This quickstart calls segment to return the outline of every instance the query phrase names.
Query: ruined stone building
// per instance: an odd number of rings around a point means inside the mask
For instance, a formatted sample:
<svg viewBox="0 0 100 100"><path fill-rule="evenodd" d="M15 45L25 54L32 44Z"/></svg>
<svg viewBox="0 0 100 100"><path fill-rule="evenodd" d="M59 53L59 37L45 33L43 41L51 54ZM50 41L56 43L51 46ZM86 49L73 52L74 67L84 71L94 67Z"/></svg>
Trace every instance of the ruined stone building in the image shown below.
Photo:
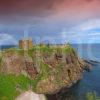
<svg viewBox="0 0 100 100"><path fill-rule="evenodd" d="M19 43L19 48L21 49L28 50L26 49L31 49L33 47L33 43L32 39L23 39L25 40L20 40Z"/></svg>

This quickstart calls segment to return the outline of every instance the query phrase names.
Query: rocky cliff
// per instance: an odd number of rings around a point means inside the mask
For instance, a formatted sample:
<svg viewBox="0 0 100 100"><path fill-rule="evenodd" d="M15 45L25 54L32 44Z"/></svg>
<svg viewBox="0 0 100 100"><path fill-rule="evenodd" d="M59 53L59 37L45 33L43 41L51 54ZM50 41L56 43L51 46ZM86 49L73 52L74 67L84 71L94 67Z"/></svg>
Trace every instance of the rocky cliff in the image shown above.
<svg viewBox="0 0 100 100"><path fill-rule="evenodd" d="M52 47L44 46L40 46L32 47L34 48L27 51L19 49L10 49L2 52L0 63L0 79L1 81L2 77L9 83L11 84L11 82L14 83L14 91L17 91L18 94L23 91L31 89L32 90L37 93L48 94L54 94L58 92L62 89L66 87L70 87L83 77L82 76L84 69L85 64L83 60L79 58L77 54L73 48L69 45L68 45L64 47L56 47L50 46ZM9 74L9 80L6 80L6 76L7 78ZM22 75L23 76L20 81L20 76ZM2 92L1 89L0 92ZM20 83L22 82L23 84ZM6 95L5 92L4 94ZM13 90L12 91L13 93Z"/></svg>

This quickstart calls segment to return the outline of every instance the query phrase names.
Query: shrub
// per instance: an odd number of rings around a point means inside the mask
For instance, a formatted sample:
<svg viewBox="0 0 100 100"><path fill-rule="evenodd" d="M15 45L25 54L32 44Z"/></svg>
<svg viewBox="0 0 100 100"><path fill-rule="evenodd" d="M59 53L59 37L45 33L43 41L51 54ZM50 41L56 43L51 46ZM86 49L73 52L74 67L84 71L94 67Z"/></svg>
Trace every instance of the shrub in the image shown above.
<svg viewBox="0 0 100 100"><path fill-rule="evenodd" d="M99 96L98 98L95 92L90 92L88 93L87 94L87 100L100 100Z"/></svg>

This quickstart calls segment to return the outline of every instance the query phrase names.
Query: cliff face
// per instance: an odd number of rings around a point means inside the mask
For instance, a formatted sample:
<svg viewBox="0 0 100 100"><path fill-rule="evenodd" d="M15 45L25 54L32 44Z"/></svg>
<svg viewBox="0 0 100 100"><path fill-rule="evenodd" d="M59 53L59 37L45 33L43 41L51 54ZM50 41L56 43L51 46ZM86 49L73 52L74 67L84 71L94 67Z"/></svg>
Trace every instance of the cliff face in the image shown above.
<svg viewBox="0 0 100 100"><path fill-rule="evenodd" d="M70 88L68 87L70 87L82 78L83 70L84 63L78 59L78 56L71 52L72 53L70 53L63 55L64 54L59 55L55 54L56 56L56 58L52 58L51 62L50 59L47 63L46 61L48 60L46 60L43 62L48 64L51 69L50 75L49 75L47 79L42 80L37 84L37 88L36 89L38 93L43 93L50 94L58 92L62 89L66 87ZM46 59L48 59L47 57Z"/></svg>
<svg viewBox="0 0 100 100"><path fill-rule="evenodd" d="M2 73L19 75L22 74L29 76L33 78L36 76L37 72L34 66L33 67L33 63L32 58L27 56L28 57L24 57L20 55L19 55L15 52L10 53L12 52L8 52L4 54L2 60L1 67L2 65L1 72Z"/></svg>
<svg viewBox="0 0 100 100"><path fill-rule="evenodd" d="M31 83L29 85L29 90L30 88L37 93L48 94L53 94L58 92L62 89L66 87L68 87L68 88L74 84L79 80L82 78L83 70L85 64L84 63L78 56L75 52L73 48L69 46L62 48L53 47L53 49L50 47L42 46L44 47L40 47L42 48L36 47L39 49L32 49L26 53L26 51L25 50L23 54L21 50L11 50L5 51L2 55L2 59L0 69L1 74L7 75L11 74L16 76L20 75L24 75L24 76L29 78ZM20 89L19 82L18 84L17 84L19 87ZM26 55L23 55L24 54ZM16 80L16 77L15 78Z"/></svg>

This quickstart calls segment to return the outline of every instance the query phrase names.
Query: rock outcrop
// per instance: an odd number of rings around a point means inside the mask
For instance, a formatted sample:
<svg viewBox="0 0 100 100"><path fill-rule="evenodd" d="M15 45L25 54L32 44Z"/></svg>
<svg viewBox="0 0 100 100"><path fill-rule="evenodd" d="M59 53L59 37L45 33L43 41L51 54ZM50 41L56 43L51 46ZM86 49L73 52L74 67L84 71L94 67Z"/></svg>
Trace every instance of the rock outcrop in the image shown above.
<svg viewBox="0 0 100 100"><path fill-rule="evenodd" d="M19 55L15 52L6 52L3 56L2 60L2 64L1 62L2 66L1 73L12 74L18 75L22 74L30 76L33 78L36 77L37 73L37 72L34 66L33 67L33 63L32 58L27 56L26 58L26 56L24 57L20 55Z"/></svg>
<svg viewBox="0 0 100 100"><path fill-rule="evenodd" d="M37 90L37 93L52 94L53 92L53 94L58 92L62 89L66 87L68 87L68 88L72 86L74 84L79 80L82 78L83 71L84 71L83 69L84 63L80 61L79 62L78 56L74 55L76 54L70 53L68 55L67 53L63 59L63 55L59 56L58 57L55 53L56 57L57 58L52 58L52 60L49 60L48 63L46 62L44 62L48 64L52 71L51 72L48 78L40 81L41 82L38 82L36 90Z"/></svg>
<svg viewBox="0 0 100 100"><path fill-rule="evenodd" d="M39 51L30 50L28 53L29 55L31 52L31 56L27 55L20 55L19 50L18 52L14 51L8 51L3 53L2 58L1 65L0 69L1 73L6 74L6 75L9 74L19 75L22 74L28 77L32 80L33 84L30 86L35 88L32 88L34 92L38 93L47 94L54 94L58 92L62 89L66 87L70 87L82 78L82 75L84 71L84 68L85 64L83 60L79 58L72 47L58 48L52 50L50 47L41 47L43 48ZM35 83L35 87L34 85Z"/></svg>
<svg viewBox="0 0 100 100"><path fill-rule="evenodd" d="M37 94L31 91L26 91L28 92L23 93L14 100L46 100L48 99L44 96L46 95L41 94Z"/></svg>

